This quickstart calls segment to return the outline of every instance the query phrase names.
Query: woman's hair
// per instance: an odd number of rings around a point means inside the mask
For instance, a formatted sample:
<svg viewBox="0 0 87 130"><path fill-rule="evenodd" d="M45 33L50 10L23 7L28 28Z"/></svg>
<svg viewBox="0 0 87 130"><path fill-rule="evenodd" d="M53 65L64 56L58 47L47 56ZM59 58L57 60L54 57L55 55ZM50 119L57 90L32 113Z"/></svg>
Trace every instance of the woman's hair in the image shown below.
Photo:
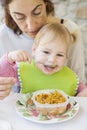
<svg viewBox="0 0 87 130"><path fill-rule="evenodd" d="M68 49L72 42L72 37L70 33L66 27L60 23L51 23L44 25L37 34L35 38L35 43L34 43L37 48L39 44L44 44L49 43L51 42L49 41L54 42L54 39L55 41L58 37L65 45L66 43L67 49Z"/></svg>
<svg viewBox="0 0 87 130"><path fill-rule="evenodd" d="M14 31L14 33L16 33L18 35L22 34L22 32L15 22L11 16L9 12L9 4L14 0L0 0L2 7L4 8L5 18L6 25ZM52 2L50 1L52 0L43 0L43 1L46 5L46 9L47 15L51 14L54 15L54 6Z"/></svg>

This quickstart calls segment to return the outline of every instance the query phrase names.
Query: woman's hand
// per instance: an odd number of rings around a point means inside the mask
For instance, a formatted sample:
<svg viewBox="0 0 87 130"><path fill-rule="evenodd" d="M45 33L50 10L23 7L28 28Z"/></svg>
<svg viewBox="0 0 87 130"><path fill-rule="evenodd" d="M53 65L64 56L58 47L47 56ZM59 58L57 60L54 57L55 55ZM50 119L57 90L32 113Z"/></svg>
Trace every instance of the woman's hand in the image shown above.
<svg viewBox="0 0 87 130"><path fill-rule="evenodd" d="M31 63L31 59L28 52L25 50L19 50L17 51L9 52L8 55L8 61L11 63L13 63L17 61L18 62L24 62L29 61L27 62Z"/></svg>
<svg viewBox="0 0 87 130"><path fill-rule="evenodd" d="M8 96L10 92L13 85L15 84L16 80L15 78L11 77L0 77L0 100L1 100Z"/></svg>

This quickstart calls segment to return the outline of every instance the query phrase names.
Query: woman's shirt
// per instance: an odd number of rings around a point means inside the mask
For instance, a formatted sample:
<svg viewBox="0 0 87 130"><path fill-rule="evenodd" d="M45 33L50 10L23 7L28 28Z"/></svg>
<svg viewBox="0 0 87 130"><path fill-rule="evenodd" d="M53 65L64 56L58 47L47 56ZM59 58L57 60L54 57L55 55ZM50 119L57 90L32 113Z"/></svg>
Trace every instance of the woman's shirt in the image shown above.
<svg viewBox="0 0 87 130"><path fill-rule="evenodd" d="M8 52L16 50L27 50L31 56L31 52L32 44L34 41L34 39L30 38L26 34L22 34L18 36L19 35L17 35L9 28L4 24L0 25L0 57Z"/></svg>

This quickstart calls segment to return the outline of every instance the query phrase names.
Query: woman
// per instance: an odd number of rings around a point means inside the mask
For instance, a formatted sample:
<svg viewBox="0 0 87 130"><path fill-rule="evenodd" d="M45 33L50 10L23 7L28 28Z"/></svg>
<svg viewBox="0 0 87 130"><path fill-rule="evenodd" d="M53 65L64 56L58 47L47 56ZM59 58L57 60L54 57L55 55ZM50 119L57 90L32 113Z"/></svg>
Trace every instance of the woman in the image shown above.
<svg viewBox="0 0 87 130"><path fill-rule="evenodd" d="M22 49L27 50L31 56L31 50L32 44L37 33L40 29L43 26L47 23L52 22L60 22L60 23L65 25L68 29L68 30L74 34L76 43L72 46L70 48L69 53L69 57L67 63L67 65L71 68L76 72L80 79L80 81L84 82L85 80L84 62L83 49L81 41L80 32L78 26L74 23L70 21L57 18L54 17L54 7L52 2L50 1L52 0L15 0L0 0L5 12L5 24L0 27L0 56L9 51L17 50ZM11 78L8 79L8 78L1 77L0 80L0 99L2 99L8 95L9 95L11 88L15 81L15 79ZM7 87L8 86L10 87Z"/></svg>

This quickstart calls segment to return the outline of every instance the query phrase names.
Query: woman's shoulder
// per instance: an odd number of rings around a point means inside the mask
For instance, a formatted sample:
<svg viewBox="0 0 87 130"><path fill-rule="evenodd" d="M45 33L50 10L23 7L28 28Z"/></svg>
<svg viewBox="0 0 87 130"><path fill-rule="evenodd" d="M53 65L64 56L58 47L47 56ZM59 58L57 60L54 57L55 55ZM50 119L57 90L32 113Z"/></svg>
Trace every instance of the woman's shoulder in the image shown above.
<svg viewBox="0 0 87 130"><path fill-rule="evenodd" d="M18 35L16 35L13 31L13 30L6 26L8 25L5 24L1 24L0 27L0 41L4 41L6 38L8 42L8 40L10 40L15 39L13 40L18 39Z"/></svg>
<svg viewBox="0 0 87 130"><path fill-rule="evenodd" d="M3 31L7 30L8 26L7 28L6 24L1 24L0 27L0 32Z"/></svg>
<svg viewBox="0 0 87 130"><path fill-rule="evenodd" d="M6 26L5 24L1 24L0 27L0 34L3 32L5 32Z"/></svg>
<svg viewBox="0 0 87 130"><path fill-rule="evenodd" d="M0 37L2 37L6 35L7 37L9 31L9 36L11 32L12 34L11 29L10 29L5 25L7 24L1 24L0 27Z"/></svg>

